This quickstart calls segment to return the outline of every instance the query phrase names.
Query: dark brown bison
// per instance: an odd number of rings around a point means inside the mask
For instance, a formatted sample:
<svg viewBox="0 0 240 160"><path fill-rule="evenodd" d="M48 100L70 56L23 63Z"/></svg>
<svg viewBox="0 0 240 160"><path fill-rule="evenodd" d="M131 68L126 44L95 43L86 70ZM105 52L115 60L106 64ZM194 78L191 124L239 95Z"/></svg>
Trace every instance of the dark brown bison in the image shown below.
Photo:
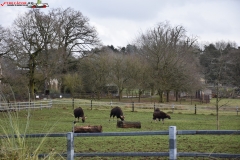
<svg viewBox="0 0 240 160"><path fill-rule="evenodd" d="M116 115L117 119L120 118L123 122L125 117L124 118L123 113L120 107L117 106L117 107L112 108L111 112L110 113L110 117L109 122L111 118L113 115L113 120Z"/></svg>
<svg viewBox="0 0 240 160"><path fill-rule="evenodd" d="M171 119L171 117L169 115L162 111L154 111L153 114L153 120L157 121L155 120L158 119L160 121L162 118L162 122L164 125L164 119L166 118Z"/></svg>
<svg viewBox="0 0 240 160"><path fill-rule="evenodd" d="M82 108L80 107L75 109L74 110L74 115L76 120L77 118L79 123L79 118L81 118L83 123L85 122L85 119L88 118L84 116L84 112Z"/></svg>

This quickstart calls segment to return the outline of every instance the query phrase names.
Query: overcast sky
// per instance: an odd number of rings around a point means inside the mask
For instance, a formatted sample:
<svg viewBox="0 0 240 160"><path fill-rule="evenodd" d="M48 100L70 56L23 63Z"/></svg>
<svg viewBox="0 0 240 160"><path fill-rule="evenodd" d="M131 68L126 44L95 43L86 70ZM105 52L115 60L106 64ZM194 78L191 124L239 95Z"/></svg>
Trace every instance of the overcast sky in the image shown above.
<svg viewBox="0 0 240 160"><path fill-rule="evenodd" d="M81 12L84 16L88 17L91 25L95 27L103 44L106 45L114 45L114 47L124 47L128 44L132 43L140 33L144 32L148 29L152 28L157 24L161 22L169 21L172 26L181 25L187 30L187 35L192 36L198 36L198 43L213 43L217 41L227 41L236 42L239 47L240 45L240 0L64 0L42 0L42 3L49 3L49 8L41 9L47 11L51 8L57 8L59 7L64 9L70 7ZM9 27L17 16L29 10L30 9L22 6L0 6L0 24L4 27ZM0 0L1 5L5 2L17 2L18 1L7 0ZM36 2L37 0L28 1L22 0L17 0L20 2Z"/></svg>

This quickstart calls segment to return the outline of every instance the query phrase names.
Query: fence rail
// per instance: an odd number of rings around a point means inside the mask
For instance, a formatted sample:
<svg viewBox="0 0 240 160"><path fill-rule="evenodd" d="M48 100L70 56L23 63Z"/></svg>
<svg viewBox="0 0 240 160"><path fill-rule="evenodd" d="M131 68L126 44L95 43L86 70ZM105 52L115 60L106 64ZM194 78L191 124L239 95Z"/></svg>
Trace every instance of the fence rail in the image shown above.
<svg viewBox="0 0 240 160"><path fill-rule="evenodd" d="M72 105L73 109L74 108L78 106L87 106L91 108L92 109L97 107L106 106L112 107L117 106L124 108L124 107L127 108L133 109L131 110L134 111L138 109L147 109L160 108L160 110L168 110L172 112L184 112L186 111L191 112L196 114L205 112L206 110L215 111L217 107L213 106L195 105L172 104L152 103L140 103L130 102L132 103L114 102L110 101L108 102L104 102L91 100L75 99L68 99L66 100L56 99L52 101L53 105L59 105L57 104L66 105ZM219 108L219 111L229 112L233 113L237 113L238 116L239 108L238 106L223 106Z"/></svg>
<svg viewBox="0 0 240 160"><path fill-rule="evenodd" d="M170 126L168 131L153 131L131 132L116 132L94 133L75 133L71 132L65 133L36 134L32 134L20 135L20 137L32 138L43 137L67 137L67 152L60 155L67 158L67 160L72 160L76 157L93 157L97 156L102 157L121 157L132 156L161 157L168 157L172 160L176 160L178 156L179 157L204 157L227 158L236 158L236 159L240 158L240 154L217 153L209 153L187 152L177 152L177 140L176 142L177 136L175 135L197 135L195 134L202 135L240 135L240 130L180 130L176 131L176 126ZM91 137L114 136L149 136L151 135L169 135L169 152L108 152L100 153L102 152L86 153L74 153L74 137ZM14 138L19 137L19 135L11 135L7 136L0 136L0 138L7 138L5 137ZM47 154L39 154L39 157L43 157L47 156Z"/></svg>
<svg viewBox="0 0 240 160"><path fill-rule="evenodd" d="M55 105L69 105L75 108L79 106L86 106L91 108L91 109L95 108L104 107L110 107L119 106L119 107L132 109L132 111L136 111L138 109L153 109L158 108L161 110L168 110L173 113L176 112L182 113L187 112L187 113L191 112L195 114L207 112L211 111L215 112L216 108L215 106L193 105L172 104L152 103L138 103L130 102L132 103L114 102L111 101L107 102L95 101L91 100L75 99L53 99L47 100L49 99L45 100L41 100L41 101L37 100L32 102L21 102L1 103L0 101L0 112L15 110L29 109L46 108L50 108ZM240 111L238 106L235 107L231 106L223 106L225 107L220 107L219 110L220 111L236 114Z"/></svg>
<svg viewBox="0 0 240 160"><path fill-rule="evenodd" d="M138 109L149 109L158 108L161 110L168 110L172 112L191 112L196 114L205 112L206 110L215 111L217 107L213 106L208 106L200 105L202 106L192 105L173 104L151 103L138 103L130 102L132 103L114 102L111 101L107 102L95 101L91 100L77 99L56 99L50 100L52 99L48 100L44 100L38 101L38 100L31 102L24 102L4 103L0 103L0 112L15 109L15 110L28 109L41 108L39 109L46 108L50 108L55 105L70 105L74 108L78 107L79 106L87 106L91 108L91 109L103 106L107 106L111 107L118 106L124 108L129 108L133 110L131 111L134 111ZM235 106L224 106L219 108L219 111L229 112L234 113L238 113L240 111L238 106L234 107Z"/></svg>
<svg viewBox="0 0 240 160"><path fill-rule="evenodd" d="M12 102L4 103L0 103L0 112L10 111L14 110L14 111L18 110L19 111L25 109L34 109L41 108L39 109L46 108L51 108L52 106L52 100L47 100L43 101L39 101L29 102L31 101L27 102L18 102L10 103Z"/></svg>
<svg viewBox="0 0 240 160"><path fill-rule="evenodd" d="M133 102L129 103L119 102L111 102L113 101L105 102L91 100L77 99L72 99L68 98L70 99L58 99L42 100L38 100L31 102L19 102L1 103L0 101L0 109L18 108L22 109L31 108L52 107L52 105L71 105L74 107L80 106L99 107L104 106L115 107L113 106L126 107L140 109L144 109L159 108L163 110L207 110L205 109L212 110L216 110L215 106L194 105L176 104L172 104L152 103L137 103ZM229 111L234 112L239 111L238 106L226 106L218 108L221 111Z"/></svg>

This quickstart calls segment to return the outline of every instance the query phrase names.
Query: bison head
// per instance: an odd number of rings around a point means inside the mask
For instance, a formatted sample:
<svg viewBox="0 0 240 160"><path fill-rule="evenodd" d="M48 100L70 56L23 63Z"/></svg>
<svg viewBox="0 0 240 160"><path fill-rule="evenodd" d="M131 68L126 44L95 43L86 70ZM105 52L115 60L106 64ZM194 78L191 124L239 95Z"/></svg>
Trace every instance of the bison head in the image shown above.
<svg viewBox="0 0 240 160"><path fill-rule="evenodd" d="M125 121L124 120L125 117L121 115L120 117L121 121Z"/></svg>
<svg viewBox="0 0 240 160"><path fill-rule="evenodd" d="M88 117L82 116L84 117L81 117L83 123L86 121L84 120Z"/></svg>

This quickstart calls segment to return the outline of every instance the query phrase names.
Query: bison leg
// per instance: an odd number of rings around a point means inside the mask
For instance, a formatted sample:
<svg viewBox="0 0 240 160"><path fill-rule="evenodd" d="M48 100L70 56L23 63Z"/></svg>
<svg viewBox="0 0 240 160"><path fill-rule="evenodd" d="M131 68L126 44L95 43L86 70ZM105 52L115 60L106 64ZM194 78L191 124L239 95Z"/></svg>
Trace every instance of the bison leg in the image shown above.
<svg viewBox="0 0 240 160"><path fill-rule="evenodd" d="M153 118L151 122L152 124L152 121L155 121L156 124L156 121L157 123L156 118Z"/></svg>
<svg viewBox="0 0 240 160"><path fill-rule="evenodd" d="M113 118L113 122L114 120L115 115L114 117L114 115L110 115L110 117L109 122L112 116Z"/></svg>
<svg viewBox="0 0 240 160"><path fill-rule="evenodd" d="M78 121L79 123L79 117L75 117L75 121Z"/></svg>

